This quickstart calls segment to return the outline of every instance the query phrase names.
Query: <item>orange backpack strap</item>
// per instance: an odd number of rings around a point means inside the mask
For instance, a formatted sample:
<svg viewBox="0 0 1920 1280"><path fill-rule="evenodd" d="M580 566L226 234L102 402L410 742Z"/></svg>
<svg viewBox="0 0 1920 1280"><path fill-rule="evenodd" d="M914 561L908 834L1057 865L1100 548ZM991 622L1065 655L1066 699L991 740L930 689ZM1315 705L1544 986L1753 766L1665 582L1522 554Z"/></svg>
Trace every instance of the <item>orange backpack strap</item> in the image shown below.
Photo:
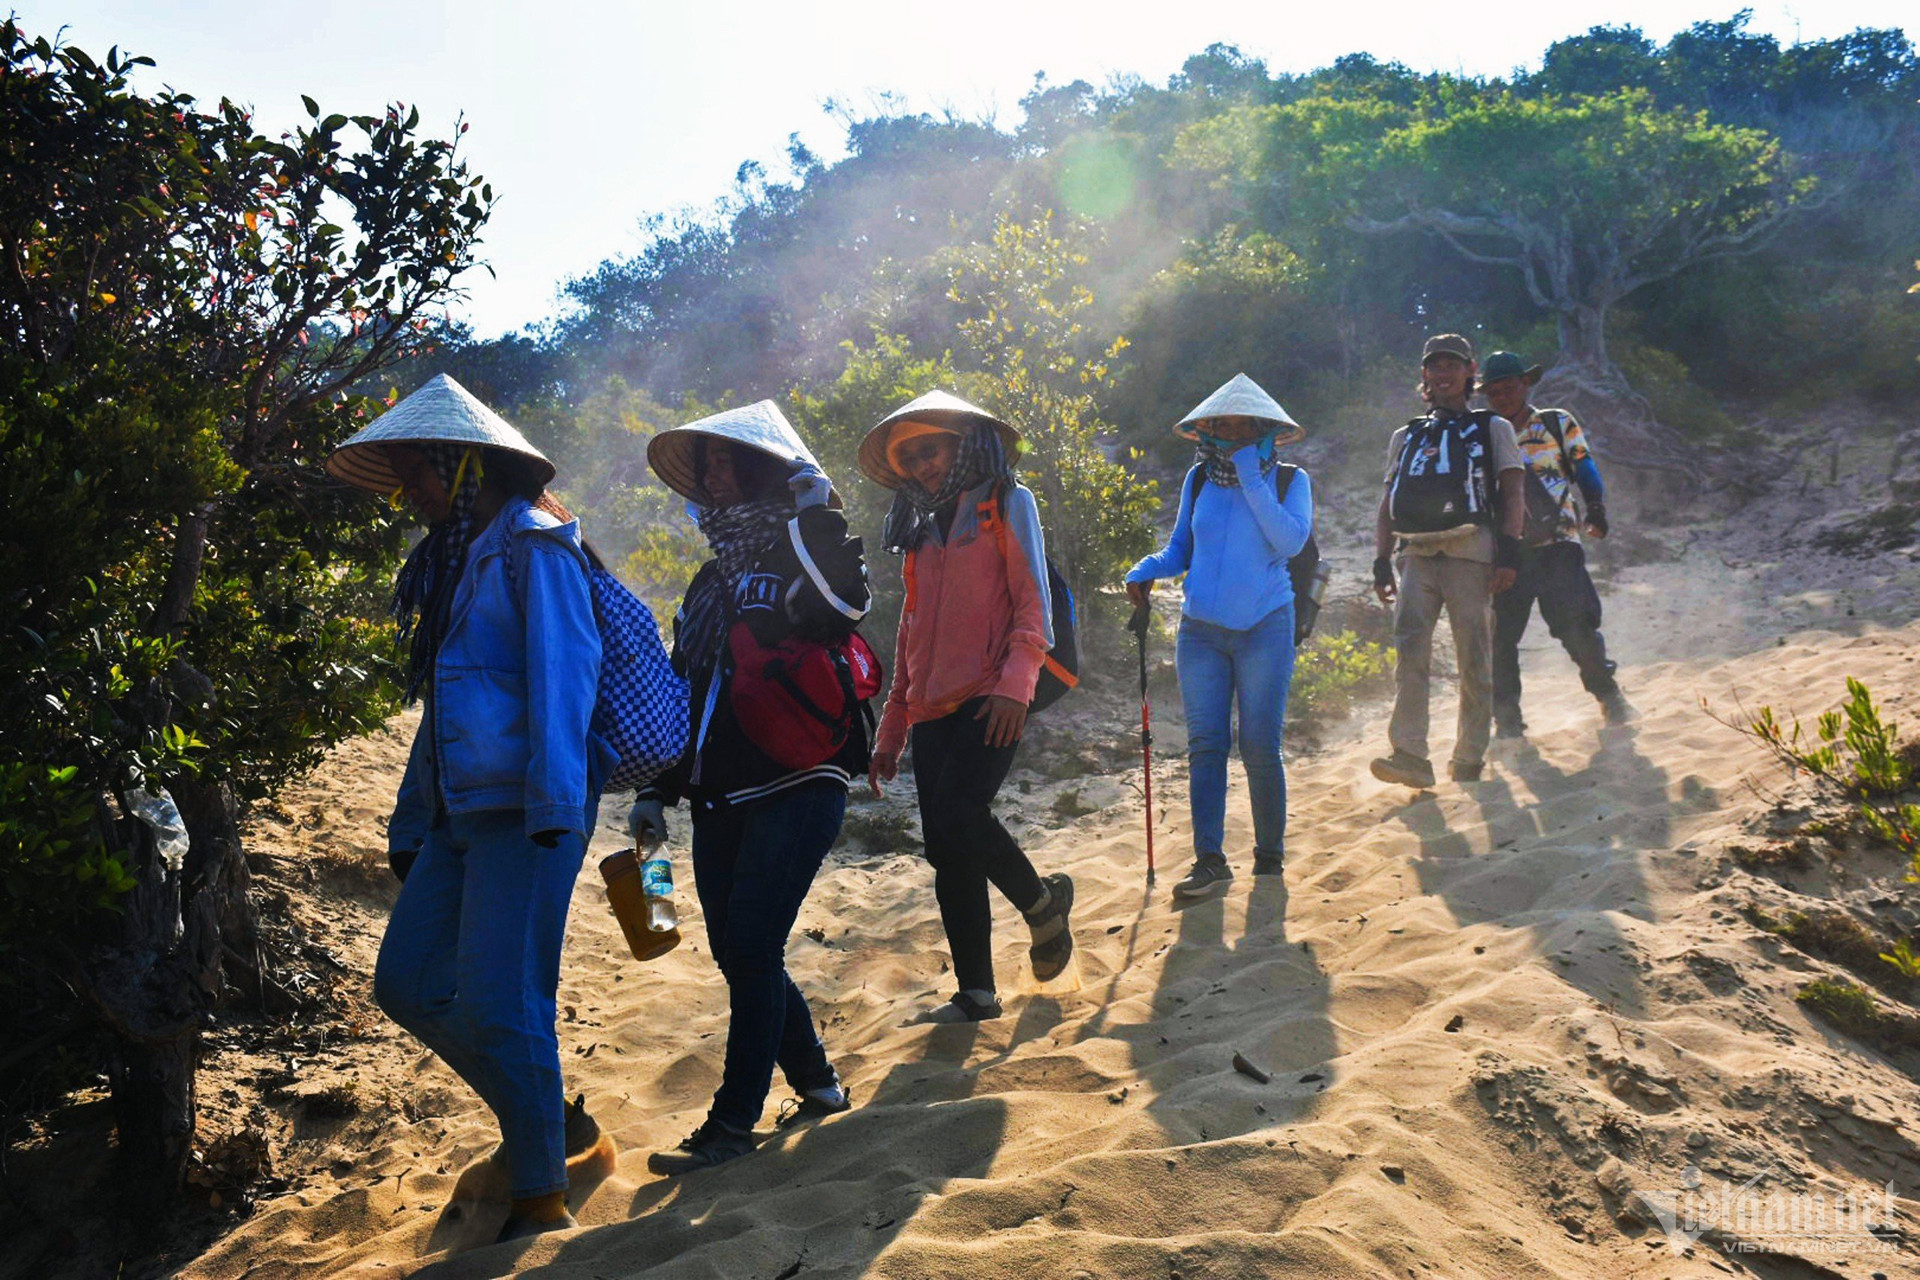
<svg viewBox="0 0 1920 1280"><path fill-rule="evenodd" d="M986 499L978 505L977 510L983 518L991 522L1003 561L1011 568L1011 560L1006 523L1003 514L1001 496L1002 482L996 482Z"/></svg>

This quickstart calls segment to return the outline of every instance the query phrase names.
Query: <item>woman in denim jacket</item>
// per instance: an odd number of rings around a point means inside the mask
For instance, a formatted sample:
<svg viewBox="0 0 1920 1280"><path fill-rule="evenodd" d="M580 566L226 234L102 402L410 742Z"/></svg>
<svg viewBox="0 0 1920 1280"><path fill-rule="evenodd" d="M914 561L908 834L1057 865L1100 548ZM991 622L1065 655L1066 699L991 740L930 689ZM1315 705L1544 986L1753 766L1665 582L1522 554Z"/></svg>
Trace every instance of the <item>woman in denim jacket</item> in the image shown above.
<svg viewBox="0 0 1920 1280"><path fill-rule="evenodd" d="M567 1128L554 1019L559 961L570 897L595 820L599 785L612 765L610 748L590 730L601 655L584 547L572 515L544 491L555 470L518 432L442 374L352 439L329 460L329 471L354 484L403 496L430 526L400 572L393 605L408 651L404 698L425 706L389 826L390 859L404 882L379 954L374 983L378 1005L443 1059L495 1111L512 1205L501 1240L570 1226ZM595 1153L603 1162L612 1152L600 1141Z"/></svg>
<svg viewBox="0 0 1920 1280"><path fill-rule="evenodd" d="M1177 898L1204 897L1233 879L1224 851L1224 816L1232 711L1238 705L1240 754L1247 774L1255 837L1254 875L1281 874L1286 810L1282 737L1295 653L1295 606L1288 561L1302 550L1314 527L1311 487L1306 472L1278 466L1276 446L1301 439L1305 432L1255 382L1240 373L1184 418L1175 430L1198 443L1197 461L1185 481L1174 529L1166 548L1140 560L1125 576L1127 594L1137 607L1145 605L1154 580L1186 573L1176 659L1189 742L1190 800L1196 858L1193 870L1174 887Z"/></svg>

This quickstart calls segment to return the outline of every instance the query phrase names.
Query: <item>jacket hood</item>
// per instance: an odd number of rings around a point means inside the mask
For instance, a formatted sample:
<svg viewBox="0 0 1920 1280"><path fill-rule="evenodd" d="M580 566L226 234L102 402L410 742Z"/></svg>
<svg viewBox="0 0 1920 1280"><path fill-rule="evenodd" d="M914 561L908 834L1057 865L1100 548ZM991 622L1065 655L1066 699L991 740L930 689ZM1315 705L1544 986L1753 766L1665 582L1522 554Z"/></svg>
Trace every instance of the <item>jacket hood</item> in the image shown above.
<svg viewBox="0 0 1920 1280"><path fill-rule="evenodd" d="M438 442L482 446L519 454L534 460L545 473L541 484L550 484L556 472L552 463L506 420L445 373L437 375L336 448L325 466L330 475L357 487L388 495L400 487L401 481L389 463L386 444Z"/></svg>
<svg viewBox="0 0 1920 1280"><path fill-rule="evenodd" d="M1235 416L1245 416L1276 424L1280 429L1275 444L1291 444L1305 437L1306 431L1268 393L1244 373L1238 373L1204 400L1175 426L1176 434L1188 439L1198 439L1198 424L1208 419Z"/></svg>
<svg viewBox="0 0 1920 1280"><path fill-rule="evenodd" d="M711 497L698 485L695 462L697 437L719 439L766 454L792 469L810 466L821 471L818 461L773 400L769 399L715 414L659 432L649 441L647 452L649 466L667 487L696 505L713 506ZM836 493L830 505L840 505Z"/></svg>

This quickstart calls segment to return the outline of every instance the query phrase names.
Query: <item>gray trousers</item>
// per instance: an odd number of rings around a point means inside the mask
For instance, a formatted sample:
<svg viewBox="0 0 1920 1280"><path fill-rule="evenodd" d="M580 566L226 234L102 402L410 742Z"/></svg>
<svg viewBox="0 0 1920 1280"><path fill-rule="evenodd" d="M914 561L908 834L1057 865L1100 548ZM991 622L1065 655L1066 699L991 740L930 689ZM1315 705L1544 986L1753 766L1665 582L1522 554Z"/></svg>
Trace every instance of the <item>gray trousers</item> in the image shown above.
<svg viewBox="0 0 1920 1280"><path fill-rule="evenodd" d="M1404 554L1400 559L1400 585L1394 622L1397 694L1388 732L1394 750L1427 760L1432 639L1444 606L1454 637L1459 678L1458 728L1452 759L1471 764L1483 761L1490 735L1492 702L1492 564L1452 556Z"/></svg>

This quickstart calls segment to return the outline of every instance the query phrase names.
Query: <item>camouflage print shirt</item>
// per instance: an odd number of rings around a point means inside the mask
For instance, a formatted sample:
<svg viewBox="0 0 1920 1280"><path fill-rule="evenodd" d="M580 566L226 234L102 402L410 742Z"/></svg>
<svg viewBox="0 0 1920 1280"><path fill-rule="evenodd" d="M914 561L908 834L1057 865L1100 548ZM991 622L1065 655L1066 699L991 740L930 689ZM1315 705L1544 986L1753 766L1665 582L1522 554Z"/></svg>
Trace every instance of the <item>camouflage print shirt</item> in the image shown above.
<svg viewBox="0 0 1920 1280"><path fill-rule="evenodd" d="M1524 422L1516 424L1516 441L1528 470L1537 478L1564 513L1560 532L1552 541L1579 542L1579 507L1575 497L1576 484L1573 472L1581 460L1590 455L1588 439L1581 425L1569 411L1558 409L1536 409L1529 405L1529 415ZM1563 440L1557 444L1542 415L1555 415Z"/></svg>

